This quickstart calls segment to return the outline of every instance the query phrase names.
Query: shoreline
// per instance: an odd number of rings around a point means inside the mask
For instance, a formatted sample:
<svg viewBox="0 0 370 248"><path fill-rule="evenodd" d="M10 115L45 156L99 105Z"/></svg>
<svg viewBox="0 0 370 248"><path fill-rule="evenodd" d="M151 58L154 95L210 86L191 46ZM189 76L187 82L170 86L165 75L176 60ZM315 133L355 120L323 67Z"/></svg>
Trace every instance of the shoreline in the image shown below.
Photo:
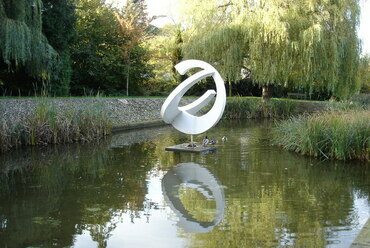
<svg viewBox="0 0 370 248"><path fill-rule="evenodd" d="M162 119L160 115L160 110L162 105L166 98L157 97L155 98L147 97L117 98L119 97L105 98L96 97L90 98L82 98L75 97L71 98L0 98L0 114L3 119L10 121L17 119L23 120L35 114L38 105L45 104L58 111L67 111L70 109L77 109L81 107L89 105L102 111L107 114L108 118L112 125L112 132L118 132L132 129L168 125ZM305 112L310 113L324 110L329 102L295 100L289 99L281 99L294 103L297 109L297 113L300 114ZM185 105L190 103L196 99L196 97L186 97L181 100L180 105ZM227 98L228 103L234 99L239 99L254 102L262 100L259 98Z"/></svg>
<svg viewBox="0 0 370 248"><path fill-rule="evenodd" d="M160 110L166 98L144 98L140 97L124 98L113 97L109 98L79 98L0 98L0 146L1 152L27 145L41 145L84 142L88 142L112 134L128 130L165 126L169 125L163 121L160 115ZM316 112L324 112L331 106L330 102L309 101L286 99L277 99L273 98L267 102L262 102L261 98L251 97L233 97L228 99L222 119L276 119ZM183 97L180 102L179 106L186 105L199 98L193 97ZM199 114L205 113L211 108L207 106Z"/></svg>

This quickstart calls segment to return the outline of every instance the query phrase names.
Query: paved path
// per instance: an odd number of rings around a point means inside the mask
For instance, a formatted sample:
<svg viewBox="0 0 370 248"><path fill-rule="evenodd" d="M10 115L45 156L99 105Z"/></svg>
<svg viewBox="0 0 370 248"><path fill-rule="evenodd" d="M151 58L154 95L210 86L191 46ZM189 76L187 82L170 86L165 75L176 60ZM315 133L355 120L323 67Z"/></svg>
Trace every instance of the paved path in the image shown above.
<svg viewBox="0 0 370 248"><path fill-rule="evenodd" d="M365 248L370 247L370 217L367 222L365 224L360 233L352 244L351 247L352 248Z"/></svg>

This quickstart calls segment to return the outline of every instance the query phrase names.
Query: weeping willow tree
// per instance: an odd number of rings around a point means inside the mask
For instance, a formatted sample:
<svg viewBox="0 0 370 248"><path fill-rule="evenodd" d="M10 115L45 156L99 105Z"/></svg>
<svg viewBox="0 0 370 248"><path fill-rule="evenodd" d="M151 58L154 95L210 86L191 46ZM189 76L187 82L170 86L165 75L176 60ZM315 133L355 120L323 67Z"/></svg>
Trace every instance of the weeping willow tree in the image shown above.
<svg viewBox="0 0 370 248"><path fill-rule="evenodd" d="M268 85L282 85L306 89L310 91L316 90L325 91L338 98L345 98L357 91L360 86L358 75L358 71L360 48L356 29L359 19L359 0L336 1L332 0L267 0L261 1L249 0L206 1L202 0L182 5L185 21L188 25L185 31L187 35L184 52L186 58L197 58L206 60L214 64L220 71L227 81L236 81L240 79L240 69L244 66L251 70L253 77L253 81L261 86L268 92Z"/></svg>
<svg viewBox="0 0 370 248"><path fill-rule="evenodd" d="M46 38L42 33L42 0L0 0L0 62L2 61L7 66L9 71L12 71L20 67L24 67L27 74L33 78L44 79L48 79L53 68L57 60L57 54L54 49L50 46Z"/></svg>
<svg viewBox="0 0 370 248"><path fill-rule="evenodd" d="M220 72L223 77L229 84L229 97L231 94L231 83L240 79L240 71L244 64L246 48L245 47L245 38L240 26L236 25L230 25L230 26L217 29L203 37L197 37L197 39L193 40L186 44L184 53L186 58L198 58L212 63Z"/></svg>

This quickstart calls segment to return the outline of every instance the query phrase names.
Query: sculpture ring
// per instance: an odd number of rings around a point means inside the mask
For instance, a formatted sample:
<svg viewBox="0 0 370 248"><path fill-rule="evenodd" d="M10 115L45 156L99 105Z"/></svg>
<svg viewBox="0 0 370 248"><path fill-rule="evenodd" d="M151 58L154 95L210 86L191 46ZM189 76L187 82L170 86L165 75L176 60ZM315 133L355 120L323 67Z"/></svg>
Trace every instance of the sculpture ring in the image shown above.
<svg viewBox="0 0 370 248"><path fill-rule="evenodd" d="M177 165L165 174L162 180L162 190L164 198L167 203L172 210L178 217L177 225L182 228L187 232L194 233L203 233L208 232L221 222L223 218L225 210L225 198L223 189L217 178L207 169L193 162L181 163ZM216 204L215 209L215 213L212 220L206 221L196 219L189 210L186 209L179 195L179 187L182 185L187 185L187 187L195 189L204 196L205 199L214 200ZM197 209L201 212L201 208Z"/></svg>
<svg viewBox="0 0 370 248"><path fill-rule="evenodd" d="M189 77L174 89L165 101L161 109L161 116L165 122L174 125L172 126L181 132L188 134L199 134L206 131L215 125L221 119L226 103L226 92L223 79L215 68L206 62L198 60L185 60L175 66L176 70L182 75L191 69L196 68L202 68L202 70ZM212 76L215 82L217 93L213 90L209 90L194 102L185 106L181 107L178 106L183 95L195 84L208 76ZM210 110L205 114L201 116L195 116L194 114L208 104L216 94L216 98L214 104Z"/></svg>

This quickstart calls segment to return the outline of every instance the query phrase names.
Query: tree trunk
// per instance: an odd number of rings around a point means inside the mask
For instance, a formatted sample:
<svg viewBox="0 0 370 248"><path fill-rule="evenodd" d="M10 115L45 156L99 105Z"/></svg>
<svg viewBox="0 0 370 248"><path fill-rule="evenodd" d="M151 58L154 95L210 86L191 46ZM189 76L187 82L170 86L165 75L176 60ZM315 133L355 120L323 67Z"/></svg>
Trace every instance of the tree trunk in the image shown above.
<svg viewBox="0 0 370 248"><path fill-rule="evenodd" d="M229 86L228 93L229 97L233 96L232 95L232 85L231 81L228 81Z"/></svg>
<svg viewBox="0 0 370 248"><path fill-rule="evenodd" d="M264 85L263 87L262 85L262 101L266 101L269 100L270 96L269 87L268 85Z"/></svg>
<svg viewBox="0 0 370 248"><path fill-rule="evenodd" d="M129 96L129 88L130 72L130 67L131 63L130 56L130 52L128 52L127 57L127 70L126 85L126 96Z"/></svg>
<svg viewBox="0 0 370 248"><path fill-rule="evenodd" d="M127 70L126 85L126 96L129 96L129 81L130 69L130 65L128 65Z"/></svg>

